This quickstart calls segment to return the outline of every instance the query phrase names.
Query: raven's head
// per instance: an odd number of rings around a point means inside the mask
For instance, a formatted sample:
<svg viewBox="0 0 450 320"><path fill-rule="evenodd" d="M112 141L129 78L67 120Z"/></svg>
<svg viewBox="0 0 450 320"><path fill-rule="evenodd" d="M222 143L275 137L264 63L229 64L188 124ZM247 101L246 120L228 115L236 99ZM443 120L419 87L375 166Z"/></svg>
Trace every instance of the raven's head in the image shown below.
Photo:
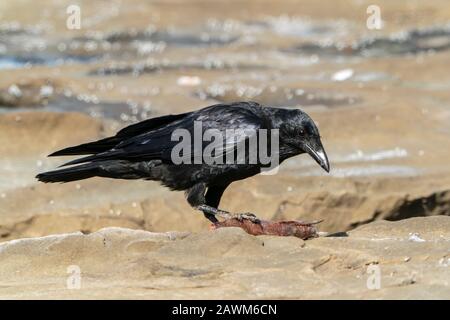
<svg viewBox="0 0 450 320"><path fill-rule="evenodd" d="M293 150L297 153L308 153L325 171L329 172L330 167L327 155L323 147L318 129L314 122L307 114L300 110L295 109L293 110L284 110L283 119L282 123L279 124L280 132L280 139Z"/></svg>

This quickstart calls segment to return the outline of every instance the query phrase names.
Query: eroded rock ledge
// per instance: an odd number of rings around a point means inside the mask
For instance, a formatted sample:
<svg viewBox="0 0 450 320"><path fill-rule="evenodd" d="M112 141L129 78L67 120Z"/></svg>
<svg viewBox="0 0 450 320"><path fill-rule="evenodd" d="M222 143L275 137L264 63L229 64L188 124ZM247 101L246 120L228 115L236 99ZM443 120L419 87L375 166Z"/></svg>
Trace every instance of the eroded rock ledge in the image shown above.
<svg viewBox="0 0 450 320"><path fill-rule="evenodd" d="M179 232L157 233L121 228L106 228L90 234L74 233L14 240L0 244L0 298L134 298L143 299L280 298L385 298L408 299L450 298L450 216L414 218L396 222L377 221L343 234L304 241L291 237L250 236L238 228L228 228L191 234ZM368 265L378 265L381 276L381 288L375 291L367 288ZM67 282L71 279L73 267L79 268L81 276L81 289L68 289Z"/></svg>

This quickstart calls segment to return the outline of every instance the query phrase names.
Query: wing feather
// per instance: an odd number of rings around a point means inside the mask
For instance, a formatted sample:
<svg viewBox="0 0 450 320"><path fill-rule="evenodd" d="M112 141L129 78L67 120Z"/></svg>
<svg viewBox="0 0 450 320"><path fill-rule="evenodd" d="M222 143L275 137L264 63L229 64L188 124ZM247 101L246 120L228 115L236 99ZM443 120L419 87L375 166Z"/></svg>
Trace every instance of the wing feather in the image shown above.
<svg viewBox="0 0 450 320"><path fill-rule="evenodd" d="M173 132L177 129L183 129L188 131L191 135L191 159L198 150L194 150L194 130L195 122L201 121L202 133L209 129L213 129L221 133L225 139L221 146L217 145L215 157L221 157L237 149L243 142L253 136L247 132L257 132L258 129L265 128L265 124L262 120L254 111L246 105L238 104L230 105L216 105L187 114L183 117L150 131L144 131L140 129L143 125L137 124L136 130L132 129L126 129L139 134L135 135L128 139L124 139L112 148L94 155L75 160L68 163L66 165L76 164L93 161L99 161L116 159L120 160L137 161L145 161L157 159L171 163L171 149L180 142L172 138ZM202 149L210 142L205 142L201 144ZM227 130L234 133L227 135ZM115 136L121 136L120 132Z"/></svg>

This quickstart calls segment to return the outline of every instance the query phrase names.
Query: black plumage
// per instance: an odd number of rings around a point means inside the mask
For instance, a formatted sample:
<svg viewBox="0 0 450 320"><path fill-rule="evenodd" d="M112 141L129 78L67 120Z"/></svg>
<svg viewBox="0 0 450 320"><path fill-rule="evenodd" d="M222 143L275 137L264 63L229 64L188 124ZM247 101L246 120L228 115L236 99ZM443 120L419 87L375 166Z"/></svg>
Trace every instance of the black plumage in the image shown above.
<svg viewBox="0 0 450 320"><path fill-rule="evenodd" d="M313 157L324 170L329 171L328 159L322 146L318 129L310 117L301 110L264 107L254 102L237 102L237 103L213 105L196 111L175 115L170 115L149 119L127 127L119 131L115 136L57 151L49 156L88 155L62 165L70 167L38 174L37 179L44 182L66 182L84 179L96 176L120 179L139 179L156 180L173 190L186 190L188 203L204 212L205 216L212 221L217 221L215 215L225 215L229 213L218 209L221 196L230 183L258 174L267 166L259 160L255 163L250 160L250 149L248 144L252 137L242 132L259 133L263 128L269 133L277 131L279 135L279 148L275 151L280 163L286 159L299 154L307 153ZM192 163L175 164L173 160L172 151L179 141L173 139L172 133L178 129L183 129L195 138L195 123L201 123L202 132L212 128L227 138L216 145L214 157L225 159L225 155L231 153L236 154L238 146L244 144L246 149L244 161L239 163L199 163L194 161L195 157L204 150L209 142L202 141L200 149L191 141L188 157ZM260 149L261 145L257 145L256 152ZM267 142L269 151L270 137ZM233 129L233 134L227 135Z"/></svg>

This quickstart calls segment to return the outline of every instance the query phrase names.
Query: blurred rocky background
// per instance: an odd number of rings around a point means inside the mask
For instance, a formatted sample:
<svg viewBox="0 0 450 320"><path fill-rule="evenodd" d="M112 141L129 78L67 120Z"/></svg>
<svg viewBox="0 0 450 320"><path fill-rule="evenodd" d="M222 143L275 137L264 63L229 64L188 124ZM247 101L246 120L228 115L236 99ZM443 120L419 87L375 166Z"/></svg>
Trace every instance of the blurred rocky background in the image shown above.
<svg viewBox="0 0 450 320"><path fill-rule="evenodd" d="M55 167L67 159L50 159L45 156L58 149L110 135L125 125L150 117L187 111L221 102L252 100L271 106L304 109L318 123L332 168L328 175L305 155L284 162L277 175L255 177L232 185L225 194L221 206L232 211L250 211L265 219L324 220L319 230L349 237L316 239L298 245L287 239L274 240L274 254L281 264L252 265L252 257L247 267L257 275L282 266L286 257L312 260L302 269L292 265L291 283L298 276L307 281L305 274L315 273L323 263L334 262L323 269L343 276L335 285L346 287L341 297L450 297L450 235L448 217L425 218L380 224L374 220L397 220L450 214L450 3L446 1L377 1L381 16L380 29L370 27L368 10L373 1L211 0L192 1L182 0L153 1L131 0L65 1L61 0L19 1L0 1L0 241L77 232L90 233L106 227L118 227L156 232L201 232L187 238L186 250L194 250L201 257L218 254L212 249L196 251L189 246L219 245L227 233L232 244L222 246L257 246L255 238L233 231L209 232L207 219L186 204L183 193L170 192L154 182L93 179L73 183L45 185L34 180L36 173ZM67 263L78 264L71 253L91 246L91 240L112 233L113 241L119 241L114 228L100 233L22 240L19 250L13 249L16 242L0 244L3 296L23 297L88 296L81 291L64 293L65 280L54 285L63 291L50 294L20 275L26 265L33 265L37 273L45 273L44 266L63 256L58 271L64 277ZM168 278L178 285L202 285L202 280L214 274L191 271L184 272L167 262L174 257L182 258L181 249L150 245L127 252L138 260L154 249L171 267L148 269L133 263L125 267L135 277L153 277L158 281ZM252 283L244 290L237 279L226 288L220 275L207 285L228 292L227 297L245 298L308 297L285 289L286 280L277 288L276 281L284 272L268 275L274 283ZM388 272L394 279L387 294L372 295L365 286L366 266L372 263L402 265ZM116 296L193 298L218 297L209 291L189 290L179 296L174 292L157 296L161 287L115 292ZM85 251L90 266L124 250L123 246L112 245L104 256L93 249ZM80 29L68 28L67 21L74 13L71 4L80 8ZM148 238L150 233L120 229L125 236L123 241ZM318 296L340 297L327 278L320 278L328 284ZM88 292L90 297L108 296L101 286ZM383 256L381 248L397 249L395 258ZM421 281L423 286L411 291L399 289ZM100 281L95 275L107 271L95 268L90 271L93 281ZM408 268L411 258L415 253L420 264ZM367 245L351 238L363 234ZM255 259L268 256L255 249ZM47 256L49 250L56 250L56 257ZM52 246L61 242L62 237L67 245ZM403 226L401 235L394 228ZM430 234L424 241L420 233ZM211 258L211 265L220 260Z"/></svg>

